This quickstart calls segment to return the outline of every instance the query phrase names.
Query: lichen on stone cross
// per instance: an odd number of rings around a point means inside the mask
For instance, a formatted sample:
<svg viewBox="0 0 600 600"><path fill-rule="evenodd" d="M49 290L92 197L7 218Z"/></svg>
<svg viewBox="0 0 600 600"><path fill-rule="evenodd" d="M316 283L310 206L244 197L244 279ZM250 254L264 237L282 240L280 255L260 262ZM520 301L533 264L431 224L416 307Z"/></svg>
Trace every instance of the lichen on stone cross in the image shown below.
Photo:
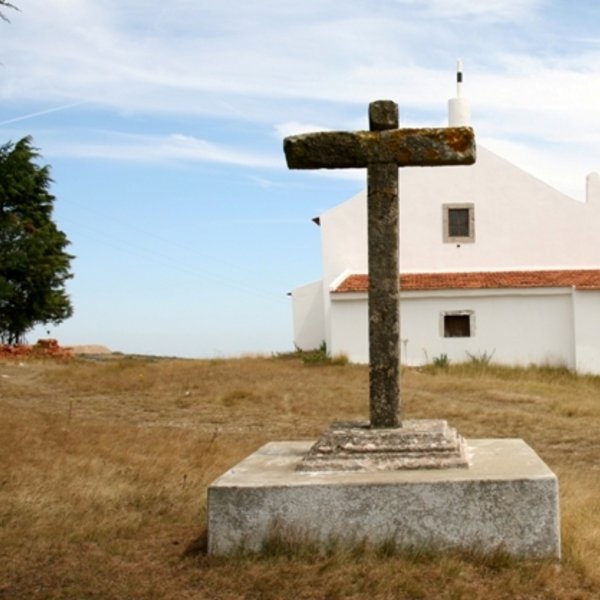
<svg viewBox="0 0 600 600"><path fill-rule="evenodd" d="M381 100L369 104L369 131L345 132L319 132L287 137L284 141L284 150L289 169L308 169L367 168L369 307L369 348L370 428L392 428L401 426L400 413L400 382L399 243L398 167L419 166L467 165L475 163L475 142L473 130L469 127L398 129L398 107L393 101Z"/></svg>

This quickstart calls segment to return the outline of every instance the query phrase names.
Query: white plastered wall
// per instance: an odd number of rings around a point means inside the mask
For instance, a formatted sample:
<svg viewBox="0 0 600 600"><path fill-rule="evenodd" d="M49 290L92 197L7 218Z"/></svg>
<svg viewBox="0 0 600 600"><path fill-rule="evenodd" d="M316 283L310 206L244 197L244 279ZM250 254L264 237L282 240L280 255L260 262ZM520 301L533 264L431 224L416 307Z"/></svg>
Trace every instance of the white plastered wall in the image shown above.
<svg viewBox="0 0 600 600"><path fill-rule="evenodd" d="M578 372L600 374L600 290L573 290L574 314L574 324L576 344L576 368Z"/></svg>
<svg viewBox="0 0 600 600"><path fill-rule="evenodd" d="M292 300L294 335L294 346L302 350L308 350L318 348L326 338L323 307L323 281L317 281L305 285L295 289L291 292Z"/></svg>
<svg viewBox="0 0 600 600"><path fill-rule="evenodd" d="M401 294L401 353L403 365L422 365L445 353L453 363L468 360L468 353L477 356L492 355L495 362L512 365L545 364L576 368L572 295L570 289L527 290L447 292L406 292ZM332 303L332 353L345 352L352 362L368 363L368 315L366 294L339 294ZM441 323L443 312L472 311L473 319L472 336L463 338L444 338Z"/></svg>
<svg viewBox="0 0 600 600"><path fill-rule="evenodd" d="M369 363L368 344L368 310L367 293L359 294L339 294L331 305L330 319L331 323L331 334L329 347L331 355L345 354L352 363Z"/></svg>

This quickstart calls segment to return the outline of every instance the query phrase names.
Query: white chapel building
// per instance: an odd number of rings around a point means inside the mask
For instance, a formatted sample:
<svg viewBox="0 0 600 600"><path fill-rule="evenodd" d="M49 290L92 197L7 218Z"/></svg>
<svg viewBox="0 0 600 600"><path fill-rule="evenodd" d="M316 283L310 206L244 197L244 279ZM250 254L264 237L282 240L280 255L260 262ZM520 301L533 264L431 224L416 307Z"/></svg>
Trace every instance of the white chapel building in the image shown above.
<svg viewBox="0 0 600 600"><path fill-rule="evenodd" d="M562 366L581 372L600 373L600 176L596 173L588 174L585 202L580 202L553 188L485 148L478 146L476 163L471 166L400 168L400 272L401 363L412 366L423 365L444 354L454 363L465 361L471 356L493 356L493 362L512 365L540 364ZM321 232L323 279L292 290L294 344L301 349L313 349L325 342L330 355L345 353L352 362L368 363L368 291L366 192L361 193L315 218ZM462 75L459 69L459 95L449 101L449 125L470 125L469 104L460 94Z"/></svg>

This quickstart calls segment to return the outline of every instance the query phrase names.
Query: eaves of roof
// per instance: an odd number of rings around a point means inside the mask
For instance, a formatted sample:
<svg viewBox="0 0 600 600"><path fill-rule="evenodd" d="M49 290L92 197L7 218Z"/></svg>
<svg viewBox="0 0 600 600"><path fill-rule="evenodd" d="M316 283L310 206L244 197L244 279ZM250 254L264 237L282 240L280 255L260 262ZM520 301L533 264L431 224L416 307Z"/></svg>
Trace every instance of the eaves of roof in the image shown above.
<svg viewBox="0 0 600 600"><path fill-rule="evenodd" d="M600 269L581 269L567 270L554 270L504 271L487 272L421 273L400 274L400 287L404 291L479 289L532 288L551 287L573 287L579 289L589 290L600 289ZM352 274L343 280L332 292L337 293L356 293L368 291L368 274Z"/></svg>

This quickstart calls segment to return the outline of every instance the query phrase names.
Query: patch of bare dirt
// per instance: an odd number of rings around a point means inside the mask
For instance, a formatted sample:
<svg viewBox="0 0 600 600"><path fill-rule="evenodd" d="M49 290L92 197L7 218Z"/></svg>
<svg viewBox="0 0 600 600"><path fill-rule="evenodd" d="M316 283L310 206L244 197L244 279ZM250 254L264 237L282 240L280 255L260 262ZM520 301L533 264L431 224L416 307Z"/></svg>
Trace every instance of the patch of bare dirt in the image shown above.
<svg viewBox="0 0 600 600"><path fill-rule="evenodd" d="M105 346L101 345L96 345L90 344L88 345L78 345L70 347L76 355L90 355L88 354L97 355L110 354L113 352Z"/></svg>

